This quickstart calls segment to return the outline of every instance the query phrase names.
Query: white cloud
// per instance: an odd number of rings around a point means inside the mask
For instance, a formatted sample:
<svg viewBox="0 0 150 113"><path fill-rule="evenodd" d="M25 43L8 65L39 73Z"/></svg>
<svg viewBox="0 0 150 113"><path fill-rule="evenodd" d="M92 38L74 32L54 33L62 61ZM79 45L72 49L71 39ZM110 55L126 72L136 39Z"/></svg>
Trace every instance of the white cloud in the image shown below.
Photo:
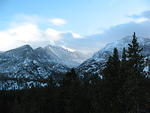
<svg viewBox="0 0 150 113"><path fill-rule="evenodd" d="M23 23L23 24L15 26L6 30L2 31L0 31L0 50L7 50L12 48L17 47L21 45L26 44L30 41L35 41L39 40L35 37L39 37L40 34L38 29L36 25L31 24L27 23Z"/></svg>
<svg viewBox="0 0 150 113"><path fill-rule="evenodd" d="M16 14L13 19L13 21L18 22L26 22L31 23L40 24L44 25L45 24L58 26L62 26L68 23L67 22L65 19L59 18L49 18L41 16L35 15L30 15L20 14Z"/></svg>
<svg viewBox="0 0 150 113"><path fill-rule="evenodd" d="M45 28L43 29L40 28L41 24L44 25L49 23L50 22L53 24L58 26L63 25L67 23L64 19L58 18L49 19L47 18L41 17L34 15L31 16L22 14L17 14L19 15L15 15L15 16L6 29L0 30L0 51L4 51L12 49L23 45L28 44L35 48L36 47L42 47L47 45L48 44L56 44L56 42L64 41L64 45L69 42L66 42L66 40L73 40L76 38L81 38L81 35L72 31L69 30L65 31L60 31L47 26L41 28ZM74 50L72 50L68 48L68 50L72 51ZM67 48L65 45L64 47L67 49ZM61 46L63 46L62 43Z"/></svg>
<svg viewBox="0 0 150 113"><path fill-rule="evenodd" d="M46 29L46 31L44 33L46 37L50 40L55 41L57 41L61 39L61 35L60 37L61 32L51 28L50 28Z"/></svg>
<svg viewBox="0 0 150 113"><path fill-rule="evenodd" d="M71 38L81 38L81 35L73 32L71 31L59 31L52 28L48 28L42 29L39 28L38 24L26 22L27 23L18 23L12 24L11 22L11 26L8 28L4 30L0 31L0 51L4 51L21 46L26 44L30 44L33 47L46 46L48 44L55 44L55 42L62 41L63 39L64 43L66 39L69 38L72 40ZM71 35L71 37L68 37L67 35L69 32Z"/></svg>
<svg viewBox="0 0 150 113"><path fill-rule="evenodd" d="M136 22L134 23L139 23L144 22L150 20L148 18L142 17L140 18L134 18L130 21Z"/></svg>
<svg viewBox="0 0 150 113"><path fill-rule="evenodd" d="M39 44L45 42L52 43L61 39L61 32L58 31L50 28L48 28L44 30L39 29L39 28L36 24L28 23L21 23L5 30L1 31L0 32L0 50L3 51L11 49L25 44L33 44L37 43ZM37 45L39 46L41 45Z"/></svg>
<svg viewBox="0 0 150 113"><path fill-rule="evenodd" d="M60 26L67 24L66 20L59 18L54 18L49 20L53 25Z"/></svg>
<svg viewBox="0 0 150 113"><path fill-rule="evenodd" d="M10 35L11 37L12 38L19 41L26 41L24 42L31 41L37 41L41 34L40 35L40 31L36 25L29 23L25 23L21 24L9 29L6 31L4 32Z"/></svg>
<svg viewBox="0 0 150 113"><path fill-rule="evenodd" d="M79 34L71 31L70 32L73 36L75 38L81 38L83 37Z"/></svg>

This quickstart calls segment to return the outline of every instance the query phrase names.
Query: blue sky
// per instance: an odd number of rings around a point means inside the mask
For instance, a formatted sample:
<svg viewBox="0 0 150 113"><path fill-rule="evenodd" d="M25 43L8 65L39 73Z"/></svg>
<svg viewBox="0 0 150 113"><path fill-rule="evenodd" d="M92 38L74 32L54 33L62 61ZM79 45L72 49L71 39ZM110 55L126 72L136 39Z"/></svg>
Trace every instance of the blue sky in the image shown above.
<svg viewBox="0 0 150 113"><path fill-rule="evenodd" d="M10 41L7 45L1 44L0 50L6 50L17 47L24 44L28 43L36 47L38 43L38 45L43 46L48 44L48 40L51 44L56 44L56 43L60 46L66 46L69 48L85 50L86 47L78 47L78 41L80 44L80 38L86 38L86 43L90 43L91 39L88 37L92 38L98 34L104 34L108 31L110 32L112 28L116 28L117 26L124 25L131 23L139 24L143 24L144 22L150 19L144 16L136 18L132 16L137 15L142 15L142 13L150 10L150 0L0 0L0 40L2 43ZM109 39L103 35L102 40L106 40L98 46L93 47L91 51L95 51L102 47L104 44L108 43L110 39ZM73 44L75 46L69 46ZM138 35L143 35L142 33ZM132 31L134 32L134 28ZM101 36L98 40L100 40ZM38 37L37 39L34 37ZM112 38L114 40L116 40Z"/></svg>

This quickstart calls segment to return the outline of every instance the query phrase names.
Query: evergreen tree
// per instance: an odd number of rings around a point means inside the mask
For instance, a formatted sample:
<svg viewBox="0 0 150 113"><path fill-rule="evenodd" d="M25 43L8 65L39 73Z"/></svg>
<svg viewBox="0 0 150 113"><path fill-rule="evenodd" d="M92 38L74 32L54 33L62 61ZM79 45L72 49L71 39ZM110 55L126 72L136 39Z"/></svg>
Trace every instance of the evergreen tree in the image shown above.
<svg viewBox="0 0 150 113"><path fill-rule="evenodd" d="M108 61L106 62L106 66L104 70L103 71L104 86L102 87L104 87L103 96L103 105L105 109L104 108L103 112L108 112L115 113L120 111L119 109L120 104L118 100L118 92L120 88L120 61L117 48L114 48L113 55L109 57Z"/></svg>
<svg viewBox="0 0 150 113"><path fill-rule="evenodd" d="M127 57L126 50L127 49L123 48L122 53L120 65L120 78L122 85L123 85L127 77L126 71L128 68L127 61Z"/></svg>
<svg viewBox="0 0 150 113"><path fill-rule="evenodd" d="M144 65L143 67L144 62L143 58L144 58L141 54L141 52L143 48L141 48L139 47L139 43L137 42L137 38L135 34L135 33L134 31L133 38L131 44L130 43L127 51L127 55L128 61L130 63L128 63L131 68L134 69L134 70L136 74L137 75L141 75L139 74L143 72Z"/></svg>
<svg viewBox="0 0 150 113"><path fill-rule="evenodd" d="M122 51L122 62L125 62L127 57L126 52L125 46Z"/></svg>
<svg viewBox="0 0 150 113"><path fill-rule="evenodd" d="M104 76L102 77L105 79L117 79L119 75L119 71L120 63L118 52L117 48L114 48L113 55L109 57L107 63L106 61L106 66L104 70L103 71Z"/></svg>
<svg viewBox="0 0 150 113"><path fill-rule="evenodd" d="M137 38L135 34L135 32L132 37L133 37L131 44L130 43L127 51L127 58L126 73L125 71L124 75L127 76L126 81L124 85L126 98L125 100L129 100L127 101L126 102L126 112L140 113L139 112L139 107L142 102L141 103L141 98L143 98L145 94L144 95L144 91L142 87L143 87L142 84L144 77L143 68L144 70L144 63L143 56L141 54L142 48L140 48L138 41L137 43Z"/></svg>

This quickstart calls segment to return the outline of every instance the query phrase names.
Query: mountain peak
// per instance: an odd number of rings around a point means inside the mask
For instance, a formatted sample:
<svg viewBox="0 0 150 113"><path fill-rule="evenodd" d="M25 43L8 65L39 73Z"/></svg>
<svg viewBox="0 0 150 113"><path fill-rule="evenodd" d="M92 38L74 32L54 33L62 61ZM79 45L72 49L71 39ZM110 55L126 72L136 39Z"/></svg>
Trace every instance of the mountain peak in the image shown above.
<svg viewBox="0 0 150 113"><path fill-rule="evenodd" d="M30 45L26 44L28 45L24 45L14 49L13 49L9 51L15 50L16 52L16 50L29 51L33 51L33 49Z"/></svg>
<svg viewBox="0 0 150 113"><path fill-rule="evenodd" d="M29 45L27 44L20 47L29 48L33 48Z"/></svg>

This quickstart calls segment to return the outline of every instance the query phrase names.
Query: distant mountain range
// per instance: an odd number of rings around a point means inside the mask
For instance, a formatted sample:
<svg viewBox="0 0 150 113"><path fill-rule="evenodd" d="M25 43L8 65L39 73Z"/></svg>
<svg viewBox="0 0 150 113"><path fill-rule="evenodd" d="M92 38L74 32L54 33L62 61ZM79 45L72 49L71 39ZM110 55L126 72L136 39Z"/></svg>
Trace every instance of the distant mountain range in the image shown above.
<svg viewBox="0 0 150 113"><path fill-rule="evenodd" d="M15 88L19 87L13 79L29 80L28 82L24 81L24 83L26 83L30 85L34 83L35 80L41 80L46 79L50 76L51 76L55 79L57 79L62 78L61 74L62 75L72 68L72 67L76 68L77 72L81 75L85 75L89 74L94 75L101 75L101 70L103 69L108 58L112 53L114 48L117 48L119 52L120 57L122 52L123 47L127 48L132 39L131 37L126 37L122 39L112 43L107 44L104 48L95 53L91 58L87 59L87 56L80 52L76 51L70 51L61 47L49 45L45 47L41 47L34 49L29 45L25 45L21 47L4 52L0 52L0 79L5 78L9 78L6 82L0 81L0 88L1 90L3 86L8 87L8 89L12 89L12 83ZM145 59L150 59L150 39L146 38L138 38L138 41L140 45L143 49L142 53L145 57ZM145 65L145 71L149 71L150 73L150 60L147 60L146 64ZM22 89L24 86L26 85L22 85Z"/></svg>
<svg viewBox="0 0 150 113"><path fill-rule="evenodd" d="M1 74L5 74L5 76L16 78L26 78L35 79L46 78L51 75L55 73L62 73L67 72L70 68L75 67L76 67L83 62L86 58L87 57L83 54L79 52L75 51L73 52L68 50L61 47L49 45L43 48L41 47L34 49L30 46L28 45L24 45L24 46L14 49L5 52L1 52L0 55L0 72Z"/></svg>

